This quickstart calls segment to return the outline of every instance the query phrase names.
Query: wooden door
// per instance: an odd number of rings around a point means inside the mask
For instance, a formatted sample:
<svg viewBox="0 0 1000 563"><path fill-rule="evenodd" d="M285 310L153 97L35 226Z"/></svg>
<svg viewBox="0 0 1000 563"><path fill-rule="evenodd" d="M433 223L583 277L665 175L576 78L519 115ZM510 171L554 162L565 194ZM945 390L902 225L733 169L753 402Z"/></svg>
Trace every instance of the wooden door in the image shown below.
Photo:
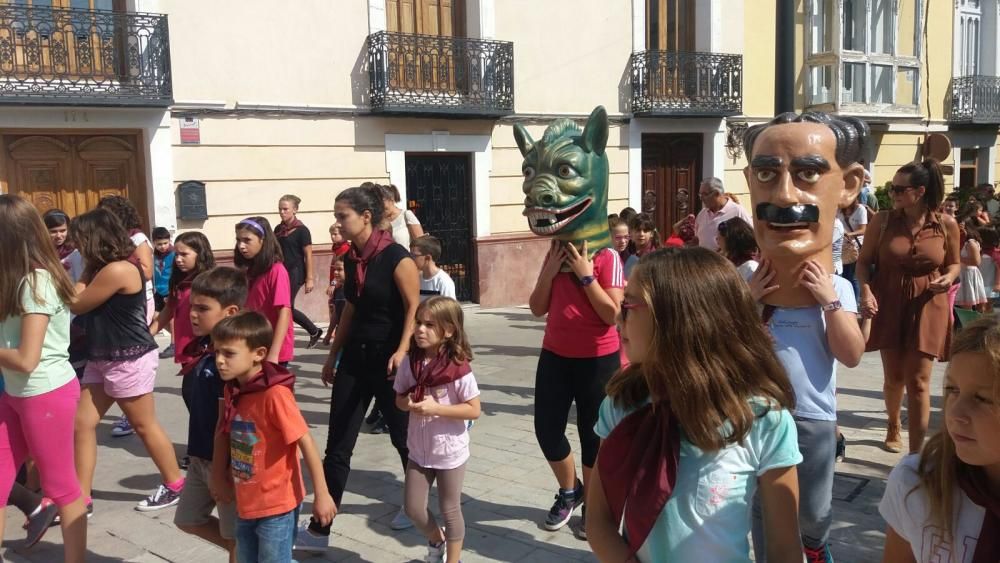
<svg viewBox="0 0 1000 563"><path fill-rule="evenodd" d="M653 216L663 237L669 236L673 224L687 215L697 213L700 209L698 190L701 174L702 136L698 134L667 134L663 135L642 135L642 211Z"/></svg>
<svg viewBox="0 0 1000 563"><path fill-rule="evenodd" d="M648 88L652 96L659 98L687 97L692 86L696 71L689 65L684 63L690 59L677 56L681 52L694 52L696 48L695 37L695 4L693 0L646 0L646 49L651 52L648 61Z"/></svg>
<svg viewBox="0 0 1000 563"><path fill-rule="evenodd" d="M465 0L386 0L386 16L387 30L393 32L450 37L465 37Z"/></svg>
<svg viewBox="0 0 1000 563"><path fill-rule="evenodd" d="M81 134L49 135L12 134L0 136L4 165L0 179L0 183L7 193L19 194L31 200L41 212L54 208L60 208L72 217L95 208L101 197L109 195L120 195L129 199L144 217L146 213L146 202L142 161L137 134L94 135Z"/></svg>

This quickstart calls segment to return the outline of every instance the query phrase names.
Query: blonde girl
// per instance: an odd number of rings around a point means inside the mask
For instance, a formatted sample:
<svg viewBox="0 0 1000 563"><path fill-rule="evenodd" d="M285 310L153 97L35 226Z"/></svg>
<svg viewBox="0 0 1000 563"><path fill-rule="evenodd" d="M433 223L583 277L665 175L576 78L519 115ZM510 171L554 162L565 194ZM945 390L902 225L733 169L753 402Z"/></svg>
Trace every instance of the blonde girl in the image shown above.
<svg viewBox="0 0 1000 563"><path fill-rule="evenodd" d="M81 382L83 386L75 424L75 450L77 473L90 510L90 499L97 454L96 428L110 407L116 403L122 409L159 470L162 484L136 507L139 511L155 511L175 505L178 501L184 482L171 441L157 420L153 394L159 349L150 333L146 316L145 276L142 267L129 259L135 249L127 230L109 210L99 208L75 218L71 227L71 236L82 255L86 266L77 290L77 299L70 307L72 314L83 315L87 339L87 362Z"/></svg>
<svg viewBox="0 0 1000 563"><path fill-rule="evenodd" d="M234 264L247 273L249 288L245 309L262 313L273 326L273 338L266 361L286 365L294 358L294 338L292 328L292 309L291 290L289 274L283 263L283 255L279 242L266 218L256 216L244 219L235 225L236 243L234 254Z"/></svg>
<svg viewBox="0 0 1000 563"><path fill-rule="evenodd" d="M1000 316L987 316L965 326L955 335L944 383L944 427L929 439L920 453L906 456L891 472L879 510L887 524L883 561L889 563L992 563L1000 560L1000 442L997 438L1000 433Z"/></svg>
<svg viewBox="0 0 1000 563"><path fill-rule="evenodd" d="M632 363L609 383L595 429L603 440L588 491L587 535L594 552L602 562L711 561L715 563L745 562L749 559L750 503L755 493L762 499L767 532L767 560L771 563L803 561L798 526L798 487L796 465L800 462L795 425L789 411L794 404L792 387L765 331L750 290L733 265L718 253L700 247L661 249L646 256L638 263L626 288L619 323L624 347Z"/></svg>
<svg viewBox="0 0 1000 563"><path fill-rule="evenodd" d="M464 537L465 526L460 504L466 464L470 454L467 421L478 419L481 413L478 387L469 363L473 356L463 326L463 314L459 303L452 298L437 296L420 303L416 313L416 323L409 355L401 364L393 386L397 394L396 407L411 413L407 441L409 456L405 479L405 512L428 540L427 562L459 563ZM436 479L440 509L445 526L441 528L427 507L430 488Z"/></svg>
<svg viewBox="0 0 1000 563"><path fill-rule="evenodd" d="M74 296L72 284L49 238L46 227L35 208L22 197L11 195L0 195L0 257L0 363L6 388L0 399L0 506L6 505L19 468L29 455L34 459L46 495L59 507L66 562L83 562L86 554L86 508L75 470L73 456L73 427L80 387L68 357L70 314L68 306ZM4 511L0 511L0 538L3 530Z"/></svg>

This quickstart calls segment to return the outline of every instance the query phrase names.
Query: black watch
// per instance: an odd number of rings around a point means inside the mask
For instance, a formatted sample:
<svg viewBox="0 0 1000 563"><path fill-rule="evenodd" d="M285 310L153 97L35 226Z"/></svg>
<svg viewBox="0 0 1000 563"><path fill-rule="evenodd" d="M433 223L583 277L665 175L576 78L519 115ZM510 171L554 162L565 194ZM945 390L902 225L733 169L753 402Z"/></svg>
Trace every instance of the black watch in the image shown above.
<svg viewBox="0 0 1000 563"><path fill-rule="evenodd" d="M579 284L583 287L588 286L597 279L592 275L587 275L589 276L584 276L579 278Z"/></svg>

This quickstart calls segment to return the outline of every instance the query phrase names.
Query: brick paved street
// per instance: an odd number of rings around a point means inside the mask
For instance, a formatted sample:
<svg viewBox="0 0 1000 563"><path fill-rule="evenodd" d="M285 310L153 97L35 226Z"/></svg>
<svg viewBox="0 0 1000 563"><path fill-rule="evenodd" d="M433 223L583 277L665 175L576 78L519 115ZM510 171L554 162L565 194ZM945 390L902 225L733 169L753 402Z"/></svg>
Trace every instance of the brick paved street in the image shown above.
<svg viewBox="0 0 1000 563"><path fill-rule="evenodd" d="M568 527L552 534L540 526L554 494L553 478L535 442L532 423L533 376L543 325L524 308L485 310L469 308L466 322L477 354L473 365L482 393L483 415L472 431L473 450L464 490L464 510L467 526L465 561L510 561L529 562L594 561L585 542L576 539ZM118 411L111 412L99 429L100 447L94 493L95 513L89 525L89 562L225 562L225 555L213 546L177 530L172 524L173 508L157 513L139 513L132 507L157 485L157 474L137 437L110 438L110 427ZM848 462L839 465L835 494L834 552L838 562L854 563L879 561L884 527L877 511L886 476L898 456L881 451L885 420L881 395L881 366L877 354L868 354L857 369L840 369L841 428L848 438ZM300 563L326 561L393 562L423 560L424 542L416 532L391 532L388 525L402 501L402 475L387 436L362 434L356 447L348 490L333 529L332 546L325 558L299 556ZM318 379L324 351L299 349L293 367L299 375L296 389L299 403L321 449L325 443L329 392ZM186 434L185 412L173 364L161 362L157 398L158 413L181 456ZM23 551L22 517L11 508L5 532L6 560L54 563L62 560L59 529L51 529L39 546ZM941 366L935 368L933 426L939 424Z"/></svg>

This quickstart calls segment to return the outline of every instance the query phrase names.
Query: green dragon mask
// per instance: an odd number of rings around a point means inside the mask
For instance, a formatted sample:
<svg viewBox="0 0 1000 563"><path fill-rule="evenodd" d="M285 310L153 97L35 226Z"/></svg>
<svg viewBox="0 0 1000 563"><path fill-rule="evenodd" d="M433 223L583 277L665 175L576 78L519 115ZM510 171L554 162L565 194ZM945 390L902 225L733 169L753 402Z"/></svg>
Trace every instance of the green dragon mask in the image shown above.
<svg viewBox="0 0 1000 563"><path fill-rule="evenodd" d="M527 217L530 230L537 235L551 236L580 247L586 240L591 257L600 249L612 246L607 219L609 168L608 158L605 151L609 135L607 111L599 105L590 115L583 130L570 119L559 119L546 128L542 140L534 141L524 127L518 124L514 126L515 140L524 158L522 166L524 177L525 208L523 214Z"/></svg>

